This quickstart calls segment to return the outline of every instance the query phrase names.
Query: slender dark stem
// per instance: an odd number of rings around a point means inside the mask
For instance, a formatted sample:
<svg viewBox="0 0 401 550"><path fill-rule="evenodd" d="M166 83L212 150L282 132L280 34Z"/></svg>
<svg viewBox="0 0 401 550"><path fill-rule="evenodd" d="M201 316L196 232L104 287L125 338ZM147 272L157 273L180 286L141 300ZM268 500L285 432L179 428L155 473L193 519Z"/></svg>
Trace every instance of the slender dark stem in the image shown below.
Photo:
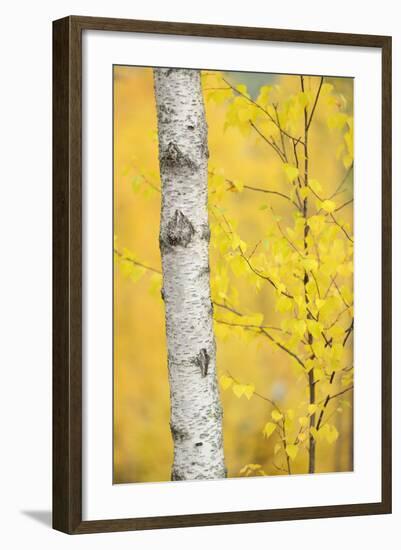
<svg viewBox="0 0 401 550"><path fill-rule="evenodd" d="M232 307L224 303L225 304L218 303L220 302L213 301L214 306L216 306L231 312L238 316L243 316L245 315Z"/></svg>
<svg viewBox="0 0 401 550"><path fill-rule="evenodd" d="M253 273L255 274L261 278L268 281L276 290L277 286L271 278L265 275L255 268L254 267L246 256L243 252L241 248L239 246L239 250L242 257L245 261ZM286 292L282 292L282 294L291 299L294 299L293 295L290 294Z"/></svg>
<svg viewBox="0 0 401 550"><path fill-rule="evenodd" d="M311 112L309 119L309 120L307 123L306 129L309 130L317 104L321 90L324 79L323 75L321 78L313 106Z"/></svg>
<svg viewBox="0 0 401 550"><path fill-rule="evenodd" d="M348 339L353 331L354 327L354 319L352 319L351 323L348 328L347 328L345 332L345 336L343 342L343 346L344 348L346 344L348 340Z"/></svg>
<svg viewBox="0 0 401 550"><path fill-rule="evenodd" d="M125 256L120 252L118 250L114 249L114 253L123 260L126 261L130 262L137 266L161 275L162 273L161 271L153 267L149 266L131 258Z"/></svg>
<svg viewBox="0 0 401 550"><path fill-rule="evenodd" d="M337 194L339 194L348 177L350 173L353 168L353 163L352 163L346 172L343 178L333 193L329 198L330 199L334 198Z"/></svg>
<svg viewBox="0 0 401 550"><path fill-rule="evenodd" d="M309 188L309 158L308 145L309 137L308 133L310 125L320 92L321 85L320 85L310 117L308 117L308 110L306 105L304 109L304 187ZM309 416L309 456L308 473L315 473L316 447L316 442L311 432L315 425L315 415L314 413ZM307 238L310 230L308 222L308 198L306 196L303 202L304 232L304 255L308 256L309 252L308 247L308 242ZM314 371L313 368L308 372L309 402L311 405L315 404L315 386ZM309 276L305 268L304 275L304 289L305 301L308 306L309 300L308 290ZM315 357L313 350L313 335L308 332L307 335L308 342L312 350L311 360ZM304 78L301 74L300 79L302 92L305 92L304 82ZM311 316L308 312L308 318L311 319Z"/></svg>
<svg viewBox="0 0 401 550"><path fill-rule="evenodd" d="M289 201L299 210L299 206L287 195L283 193L276 191L252 186L248 185L244 185L244 189L252 190L252 191L265 193L277 195L288 200Z"/></svg>
<svg viewBox="0 0 401 550"><path fill-rule="evenodd" d="M332 395L328 394L325 399L323 405L322 409L320 412L319 418L316 427L316 429L318 432L321 427L324 415L326 411L328 405L330 401L344 394L349 391L353 390L353 386L350 386L345 389L337 393ZM332 374L332 378L329 383L332 384L332 379L335 379L334 378L334 373Z"/></svg>
<svg viewBox="0 0 401 550"><path fill-rule="evenodd" d="M332 213L331 212L330 216L333 221L343 232L348 240L352 243L354 242L346 230L336 219Z"/></svg>
<svg viewBox="0 0 401 550"><path fill-rule="evenodd" d="M339 211L350 204L353 203L353 199L351 199L347 201L335 209L334 212L338 212Z"/></svg>
<svg viewBox="0 0 401 550"><path fill-rule="evenodd" d="M257 132L257 133L269 146L273 148L273 150L277 153L280 158L281 161L284 162L286 161L284 156L280 149L278 148L276 144L269 140L260 130L250 119L249 121L250 126Z"/></svg>

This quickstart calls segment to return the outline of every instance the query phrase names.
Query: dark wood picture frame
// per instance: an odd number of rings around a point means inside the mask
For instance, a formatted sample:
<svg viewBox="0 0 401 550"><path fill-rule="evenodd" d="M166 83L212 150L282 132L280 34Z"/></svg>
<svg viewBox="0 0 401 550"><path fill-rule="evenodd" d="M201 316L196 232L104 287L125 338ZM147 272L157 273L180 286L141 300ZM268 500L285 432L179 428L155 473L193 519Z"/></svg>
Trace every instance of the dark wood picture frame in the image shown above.
<svg viewBox="0 0 401 550"><path fill-rule="evenodd" d="M392 459L391 454L391 37L383 36L349 34L194 24L71 16L53 22L53 528L71 534L260 522L391 513ZM95 30L243 39L380 48L382 53L382 390L382 494L380 502L266 510L243 511L187 515L82 521L82 273L81 134L82 114L81 110L82 30Z"/></svg>

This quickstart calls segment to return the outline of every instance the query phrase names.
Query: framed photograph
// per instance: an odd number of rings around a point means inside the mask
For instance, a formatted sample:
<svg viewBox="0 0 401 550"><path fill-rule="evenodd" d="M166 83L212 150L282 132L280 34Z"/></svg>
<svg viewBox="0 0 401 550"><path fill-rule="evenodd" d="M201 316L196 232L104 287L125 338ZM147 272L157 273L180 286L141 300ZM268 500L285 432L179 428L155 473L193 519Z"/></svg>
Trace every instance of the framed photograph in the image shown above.
<svg viewBox="0 0 401 550"><path fill-rule="evenodd" d="M53 22L53 299L53 527L70 534L391 513L391 37L98 18L72 16Z"/></svg>

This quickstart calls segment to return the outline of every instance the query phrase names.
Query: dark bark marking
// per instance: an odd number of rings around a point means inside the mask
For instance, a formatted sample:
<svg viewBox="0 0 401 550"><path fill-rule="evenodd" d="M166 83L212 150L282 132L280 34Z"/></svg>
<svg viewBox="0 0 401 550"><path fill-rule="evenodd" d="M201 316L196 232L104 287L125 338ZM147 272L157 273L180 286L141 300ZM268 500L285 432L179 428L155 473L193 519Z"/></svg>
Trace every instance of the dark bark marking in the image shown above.
<svg viewBox="0 0 401 550"><path fill-rule="evenodd" d="M159 122L164 124L168 124L171 120L171 116L174 114L174 110L172 108L167 106L163 104L160 104L158 108L158 114Z"/></svg>
<svg viewBox="0 0 401 550"><path fill-rule="evenodd" d="M203 443L202 442L198 442L194 445L197 447L199 447L203 445Z"/></svg>
<svg viewBox="0 0 401 550"><path fill-rule="evenodd" d="M195 233L195 229L189 219L180 211L176 209L174 216L168 223L166 232L164 238L161 234L159 241L161 252L168 252L173 247L178 246L187 247Z"/></svg>
<svg viewBox="0 0 401 550"><path fill-rule="evenodd" d="M182 442L189 439L190 437L188 433L184 430L179 428L173 424L170 424L170 427L172 435L174 441L177 441Z"/></svg>
<svg viewBox="0 0 401 550"><path fill-rule="evenodd" d="M210 361L210 357L206 349L202 348L197 356L194 361L196 365L200 368L201 374L202 377L206 377L208 373L208 368Z"/></svg>
<svg viewBox="0 0 401 550"><path fill-rule="evenodd" d="M169 169L174 170L185 168L189 169L192 172L197 169L197 164L188 156L183 153L176 143L170 142L160 157L160 164L161 172L168 171Z"/></svg>

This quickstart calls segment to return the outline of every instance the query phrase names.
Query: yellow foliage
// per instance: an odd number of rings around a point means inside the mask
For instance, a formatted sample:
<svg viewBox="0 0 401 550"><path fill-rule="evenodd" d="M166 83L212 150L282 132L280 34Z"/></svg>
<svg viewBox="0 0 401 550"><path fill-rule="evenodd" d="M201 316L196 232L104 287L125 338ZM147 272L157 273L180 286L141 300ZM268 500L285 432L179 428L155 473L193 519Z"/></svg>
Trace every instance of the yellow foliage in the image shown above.
<svg viewBox="0 0 401 550"><path fill-rule="evenodd" d="M208 129L209 153L210 282L214 311L218 371L224 415L224 447L229 476L278 475L274 460L285 470L287 454L293 474L307 471L309 432L317 441L317 472L352 470L352 393L343 394L340 408L330 402L320 430L308 427L310 415L320 416L325 397L352 386L352 337L344 348L345 333L352 320L353 288L353 247L342 228L352 237L352 206L335 211L352 197L353 129L351 79L325 79L309 133L308 147L309 181L305 184L303 143L296 145L297 161L293 154L293 143L287 134L285 140L287 159L285 163L249 123L281 148L279 125L296 139L303 136L304 110L311 111L320 77L304 77L305 91L300 90L299 76L266 75L266 82L242 75L205 71L202 75ZM156 116L151 68L116 67L114 82L115 108L114 131L114 218L115 248L121 255L115 254L114 291L114 482L169 481L173 450L169 424L169 396L162 282L158 237L160 213L160 187ZM308 372L313 371L317 403L309 404ZM307 217L294 205L307 202ZM332 371L336 378L329 382Z"/></svg>

